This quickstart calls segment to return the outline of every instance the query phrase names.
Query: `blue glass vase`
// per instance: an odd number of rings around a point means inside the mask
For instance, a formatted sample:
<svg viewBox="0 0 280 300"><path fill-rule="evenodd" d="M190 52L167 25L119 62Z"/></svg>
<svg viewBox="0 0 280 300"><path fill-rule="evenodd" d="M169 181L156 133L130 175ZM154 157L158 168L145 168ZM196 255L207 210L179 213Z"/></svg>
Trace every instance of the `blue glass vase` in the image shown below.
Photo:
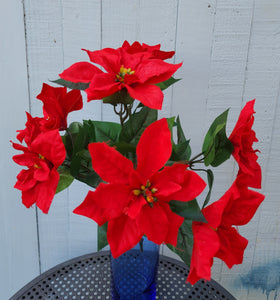
<svg viewBox="0 0 280 300"><path fill-rule="evenodd" d="M156 298L156 279L159 257L159 246L156 244L150 241L144 236L141 242L133 248L115 259L111 256L111 292L113 300L151 300Z"/></svg>

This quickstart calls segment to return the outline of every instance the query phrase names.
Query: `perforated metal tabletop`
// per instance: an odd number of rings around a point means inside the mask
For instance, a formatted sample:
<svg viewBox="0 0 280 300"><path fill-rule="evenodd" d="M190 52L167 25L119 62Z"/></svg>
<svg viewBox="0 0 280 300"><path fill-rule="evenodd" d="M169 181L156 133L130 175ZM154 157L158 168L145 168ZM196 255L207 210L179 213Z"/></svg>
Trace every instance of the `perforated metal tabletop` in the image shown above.
<svg viewBox="0 0 280 300"><path fill-rule="evenodd" d="M35 300L42 299L46 300L65 299L70 300L74 299L78 300L83 299L102 300L111 299L110 290L110 255L108 251L105 252L93 253L72 259L53 268L39 276L29 283L13 296L9 300ZM160 256L157 284L157 300L179 300L200 299L215 300L219 299L228 300L236 300L232 295L216 282L212 280L208 282L200 281L194 286L184 283L188 274L188 268L183 263L165 256Z"/></svg>

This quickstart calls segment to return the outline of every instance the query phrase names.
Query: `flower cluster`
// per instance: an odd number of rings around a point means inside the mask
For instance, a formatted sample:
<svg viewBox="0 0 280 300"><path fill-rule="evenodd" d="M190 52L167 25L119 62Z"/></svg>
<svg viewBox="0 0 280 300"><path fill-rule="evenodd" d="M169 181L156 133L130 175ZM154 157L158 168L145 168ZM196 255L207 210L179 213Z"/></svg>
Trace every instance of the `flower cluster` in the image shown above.
<svg viewBox="0 0 280 300"><path fill-rule="evenodd" d="M205 137L201 153L191 157L191 150L189 142L185 136L178 117L165 118L158 120L156 111L162 108L164 90L177 81L172 76L183 63L173 64L164 61L173 57L174 51L166 52L161 50L161 45L151 46L137 42L130 44L126 41L117 49L107 48L96 51L85 50L91 62L77 62L62 72L56 83L63 87L53 87L44 83L41 93L37 97L43 104L43 117L33 117L27 113L26 128L18 131L17 139L20 143L12 143L14 148L24 153L12 157L16 163L27 168L19 173L15 187L22 192L22 201L26 208L36 204L44 213L48 213L53 198L56 193L68 187L74 179L80 180L96 190L90 190L82 203L73 212L87 217L98 223L100 234L98 238L100 248L109 243L113 257L117 257L132 248L145 236L150 240L158 244L164 243L190 265L190 272L187 280L192 284L202 278L210 281L213 257L221 258L230 269L234 264L242 264L244 251L249 242L239 234L236 226L246 225L254 215L265 196L249 188L261 188L261 169L257 161L257 151L253 149L253 143L257 141L253 128L254 100L247 103L243 109L234 129L228 138L226 134L227 110L215 119ZM84 90L87 95L87 100L101 100L112 105L116 114L120 117L120 123L89 120L67 124L67 117L70 112L82 109L83 103L80 90ZM233 156L239 166L239 171L233 184L220 199L209 204L214 179L212 169L194 168L197 163L204 163L205 167L217 167ZM206 182L198 175L198 171L207 171L208 191L201 210L196 199L206 187Z"/></svg>
<svg viewBox="0 0 280 300"><path fill-rule="evenodd" d="M33 118L28 112L27 115L26 129L18 131L17 138L21 144L15 143L11 143L16 150L22 150L24 154L16 155L12 159L18 164L29 168L21 171L17 177L16 188L22 191L22 201L25 206L29 207L35 203L44 213L48 213L49 208L56 191L59 180L59 174L57 169L64 161L66 157L66 151L58 130L63 130L67 128L67 123L66 119L69 112L83 108L83 104L81 95L79 91L74 90L67 93L67 87L52 87L46 84L43 84L42 92L36 97L44 102L43 111L44 117L37 117ZM21 145L24 141L26 146Z"/></svg>

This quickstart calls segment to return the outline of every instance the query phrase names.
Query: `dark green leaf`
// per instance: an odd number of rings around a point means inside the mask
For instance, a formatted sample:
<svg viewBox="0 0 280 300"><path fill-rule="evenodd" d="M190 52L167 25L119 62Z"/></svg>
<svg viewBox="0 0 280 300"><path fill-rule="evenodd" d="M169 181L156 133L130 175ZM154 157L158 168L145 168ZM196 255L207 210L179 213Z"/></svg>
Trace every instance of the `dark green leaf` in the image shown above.
<svg viewBox="0 0 280 300"><path fill-rule="evenodd" d="M186 202L178 201L173 200L169 202L171 210L175 213L187 219L195 221L206 222L206 220L204 217L204 216L201 211L196 199L194 199L194 200Z"/></svg>
<svg viewBox="0 0 280 300"><path fill-rule="evenodd" d="M228 139L226 135L226 124L227 120L228 110L217 117L212 124L209 129L205 137L202 150L205 156L204 162L206 166L211 165L216 167L221 164L230 157L233 150L233 147L231 143Z"/></svg>
<svg viewBox="0 0 280 300"><path fill-rule="evenodd" d="M136 146L123 142L118 142L120 143L115 143L114 145L120 153L124 154L125 155L129 153L136 153Z"/></svg>
<svg viewBox="0 0 280 300"><path fill-rule="evenodd" d="M173 133L173 128L175 121L175 117L169 117L171 118L167 118L168 127L171 133Z"/></svg>
<svg viewBox="0 0 280 300"><path fill-rule="evenodd" d="M120 124L111 122L95 121L84 121L84 124L91 124L92 127L94 127L95 135L96 142L109 142L114 143L118 141L121 130L122 129Z"/></svg>
<svg viewBox="0 0 280 300"><path fill-rule="evenodd" d="M79 130L77 134L74 136L72 136L73 140L73 155L74 155L78 152L83 150L87 148L88 142L89 141L88 136L86 129L81 125L80 125L78 130Z"/></svg>
<svg viewBox="0 0 280 300"><path fill-rule="evenodd" d="M191 256L192 256L193 240L192 225L192 221L188 220L184 220L184 221L179 229L178 234L177 241L177 245L175 248L173 245L167 244L168 247L175 253L180 256L183 261L184 261L186 265L190 266Z"/></svg>
<svg viewBox="0 0 280 300"><path fill-rule="evenodd" d="M179 116L178 116L176 120L175 126L177 127L177 144L176 144L173 142L172 154L170 159L176 161L187 161L190 159L191 153L191 149L189 145L190 140L186 140L180 121Z"/></svg>
<svg viewBox="0 0 280 300"><path fill-rule="evenodd" d="M88 88L89 87L89 83L81 83L83 82L76 83L70 82L72 81L67 81L63 79L59 79L55 80L50 82L52 82L63 86L74 90L84 90Z"/></svg>
<svg viewBox="0 0 280 300"><path fill-rule="evenodd" d="M133 113L127 122L125 122L121 131L119 140L121 141L119 142L124 142L129 143L135 146L137 145L140 138L140 137L145 129L146 128L152 123L157 120L157 110L152 109L148 107L144 106L144 108L143 106L139 112L137 112Z"/></svg>
<svg viewBox="0 0 280 300"><path fill-rule="evenodd" d="M161 82L157 84L156 84L162 91L166 89L170 86L177 82L178 81L182 80L180 79L175 79L174 77L170 77L168 80Z"/></svg>
<svg viewBox="0 0 280 300"><path fill-rule="evenodd" d="M59 182L57 186L56 193L58 193L65 189L69 186L70 186L74 179L74 178L70 173L70 169L62 166L61 166L57 169L59 173Z"/></svg>
<svg viewBox="0 0 280 300"><path fill-rule="evenodd" d="M108 245L107 236L107 225L108 223L103 224L105 225L99 226L98 227L98 251L102 250L104 247Z"/></svg>
<svg viewBox="0 0 280 300"><path fill-rule="evenodd" d="M121 104L119 103L126 104L132 104L134 100L129 94L126 89L121 89L121 90L107 97L103 98L103 103L108 103L114 105Z"/></svg>
<svg viewBox="0 0 280 300"><path fill-rule="evenodd" d="M95 127L93 121L89 120L85 121L84 119L83 124L83 126L88 137L88 143L92 143L97 141L95 133Z"/></svg>
<svg viewBox="0 0 280 300"><path fill-rule="evenodd" d="M212 171L209 168L207 171L207 178L208 182L209 190L204 201L202 208L203 208L209 203L212 190L214 180L214 176Z"/></svg>

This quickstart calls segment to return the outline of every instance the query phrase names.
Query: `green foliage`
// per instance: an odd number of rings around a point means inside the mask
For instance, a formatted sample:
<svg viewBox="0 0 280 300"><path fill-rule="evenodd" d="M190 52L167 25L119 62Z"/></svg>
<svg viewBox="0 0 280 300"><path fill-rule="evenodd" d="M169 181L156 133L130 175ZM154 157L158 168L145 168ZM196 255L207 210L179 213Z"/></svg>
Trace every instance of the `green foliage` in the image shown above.
<svg viewBox="0 0 280 300"><path fill-rule="evenodd" d="M175 79L174 77L170 77L168 80L161 82L157 84L156 84L162 91L166 89L170 86L177 82L178 81L182 80L180 79Z"/></svg>
<svg viewBox="0 0 280 300"><path fill-rule="evenodd" d="M65 166L61 166L56 170L58 170L59 176L59 182L56 191L56 193L58 193L65 189L69 186L70 186L74 179L74 178L70 173L70 172L69 168L63 167Z"/></svg>
<svg viewBox="0 0 280 300"><path fill-rule="evenodd" d="M122 129L120 133L120 141L123 142L136 146L144 130L151 124L157 120L157 114L158 116L157 110L152 109L148 107L143 106L140 111L136 112L135 111L129 119L129 120L124 123Z"/></svg>
<svg viewBox="0 0 280 300"><path fill-rule="evenodd" d="M179 255L186 265L190 266L191 257L192 253L193 243L192 222L193 221L188 220L184 220L184 221L180 228L179 229L177 240L177 245L175 248L173 245L167 244L168 247L174 252Z"/></svg>
<svg viewBox="0 0 280 300"><path fill-rule="evenodd" d="M204 153L205 157L204 162L206 166L211 165L215 167L219 166L221 164L229 158L233 150L233 146L226 136L226 124L227 120L228 110L217 117L212 124L209 129L205 137L202 149Z"/></svg>
<svg viewBox="0 0 280 300"><path fill-rule="evenodd" d="M194 200L186 202L178 201L173 200L169 202L170 207L173 212L185 218L185 219L202 222L206 222L206 220L204 217L204 216L201 211L196 199L194 199Z"/></svg>
<svg viewBox="0 0 280 300"><path fill-rule="evenodd" d="M59 79L55 80L50 82L52 82L62 86L66 87L70 89L77 90L84 90L88 88L89 87L89 83L84 83L80 82L78 83L74 83L70 81L67 81L63 79Z"/></svg>
<svg viewBox="0 0 280 300"><path fill-rule="evenodd" d="M121 90L107 97L103 98L103 103L108 103L114 105L121 103L124 104L131 104L135 101L134 100L129 94L126 89L121 89Z"/></svg>
<svg viewBox="0 0 280 300"><path fill-rule="evenodd" d="M202 208L203 208L209 203L211 195L214 179L214 175L212 171L213 170L208 169L207 172L207 178L208 182L209 190L204 201Z"/></svg>
<svg viewBox="0 0 280 300"><path fill-rule="evenodd" d="M180 121L179 116L178 116L175 123L173 125L177 127L177 143L176 145L173 140L173 143L172 152L170 160L175 161L187 161L190 159L191 153L191 149L189 144L190 140L187 140L185 137Z"/></svg>
<svg viewBox="0 0 280 300"><path fill-rule="evenodd" d="M105 225L99 226L98 227L98 251L102 250L104 247L108 245L107 236L107 225L108 223L103 224Z"/></svg>
<svg viewBox="0 0 280 300"><path fill-rule="evenodd" d="M93 140L90 142L106 142L110 144L113 144L119 140L119 136L121 131L121 126L120 124L111 122L95 121L87 120L89 121L84 121L84 126L88 127L88 134L92 136Z"/></svg>

